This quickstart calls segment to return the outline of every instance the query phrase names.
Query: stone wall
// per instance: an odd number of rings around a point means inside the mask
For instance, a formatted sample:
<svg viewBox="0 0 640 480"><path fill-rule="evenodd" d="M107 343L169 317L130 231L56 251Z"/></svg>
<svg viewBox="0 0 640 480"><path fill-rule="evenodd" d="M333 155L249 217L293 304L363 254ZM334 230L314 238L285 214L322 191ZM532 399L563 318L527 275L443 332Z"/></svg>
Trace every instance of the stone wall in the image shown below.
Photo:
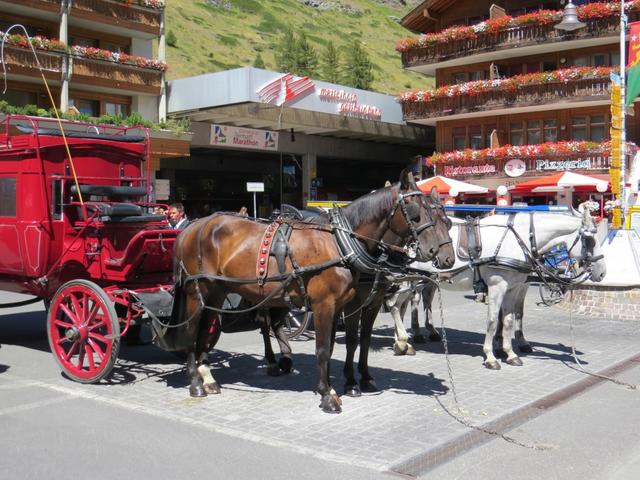
<svg viewBox="0 0 640 480"><path fill-rule="evenodd" d="M574 313L597 318L601 318L623 320L640 320L640 288L604 287L598 287L590 286L587 288L577 288L573 291L573 295L568 292L558 307L566 311L570 310Z"/></svg>

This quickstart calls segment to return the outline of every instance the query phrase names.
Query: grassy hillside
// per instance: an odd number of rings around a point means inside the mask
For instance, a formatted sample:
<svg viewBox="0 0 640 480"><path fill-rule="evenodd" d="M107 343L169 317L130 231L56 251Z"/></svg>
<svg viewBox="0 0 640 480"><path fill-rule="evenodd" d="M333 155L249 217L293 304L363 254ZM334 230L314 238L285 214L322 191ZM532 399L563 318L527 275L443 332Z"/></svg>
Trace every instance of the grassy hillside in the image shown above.
<svg viewBox="0 0 640 480"><path fill-rule="evenodd" d="M374 77L373 90L394 95L408 89L432 86L432 78L402 70L399 54L394 49L397 39L412 35L393 19L402 17L417 1L383 0L348 0L328 2L314 2L335 7L326 11L306 5L301 0L167 0L167 31L172 31L176 38L175 47L167 45L168 78L172 79L252 65L259 51L268 69L277 70L273 51L284 30L290 25L296 33L304 31L319 55L330 39L340 51L354 38L360 38L374 65Z"/></svg>

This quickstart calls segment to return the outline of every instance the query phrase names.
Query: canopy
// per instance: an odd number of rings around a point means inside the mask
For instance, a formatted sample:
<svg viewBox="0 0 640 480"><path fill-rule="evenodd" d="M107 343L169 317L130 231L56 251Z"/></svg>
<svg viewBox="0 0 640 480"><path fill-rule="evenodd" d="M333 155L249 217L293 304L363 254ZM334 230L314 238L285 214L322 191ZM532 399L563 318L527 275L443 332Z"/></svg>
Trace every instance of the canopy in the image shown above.
<svg viewBox="0 0 640 480"><path fill-rule="evenodd" d="M510 194L527 193L558 192L571 188L575 191L593 191L597 190L603 192L609 189L609 182L600 178L575 173L569 171L565 171L549 176L535 179L509 187Z"/></svg>
<svg viewBox="0 0 640 480"><path fill-rule="evenodd" d="M457 193L482 194L489 192L487 188L442 176L436 176L417 182L417 185L422 192L429 193L434 186L435 186L439 194L450 194L451 190L455 190Z"/></svg>

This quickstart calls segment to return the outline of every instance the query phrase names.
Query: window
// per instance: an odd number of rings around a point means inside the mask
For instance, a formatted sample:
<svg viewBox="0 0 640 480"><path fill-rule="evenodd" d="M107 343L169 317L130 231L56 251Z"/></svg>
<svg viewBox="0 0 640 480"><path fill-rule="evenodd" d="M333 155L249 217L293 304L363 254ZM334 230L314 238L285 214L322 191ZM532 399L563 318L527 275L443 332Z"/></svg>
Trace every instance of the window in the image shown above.
<svg viewBox="0 0 640 480"><path fill-rule="evenodd" d="M493 131L497 129L495 124L484 125L484 147L488 148L491 147L491 136Z"/></svg>
<svg viewBox="0 0 640 480"><path fill-rule="evenodd" d="M0 216L5 216L16 217L16 178L12 177L0 177Z"/></svg>
<svg viewBox="0 0 640 480"><path fill-rule="evenodd" d="M512 145L519 146L524 145L524 141L523 128L522 122L513 122L510 124L509 143Z"/></svg>
<svg viewBox="0 0 640 480"><path fill-rule="evenodd" d="M590 140L596 142L600 142L606 140L606 132L607 128L605 115L591 115L590 118Z"/></svg>
<svg viewBox="0 0 640 480"><path fill-rule="evenodd" d="M582 57L578 57L573 60L573 66L577 67L588 66L589 60L588 62L588 57L584 56Z"/></svg>
<svg viewBox="0 0 640 480"><path fill-rule="evenodd" d="M462 150L466 148L466 131L465 127L457 127L452 129L453 141L453 150Z"/></svg>
<svg viewBox="0 0 640 480"><path fill-rule="evenodd" d="M557 119L547 119L543 121L543 136L544 142L556 142L558 138L557 131Z"/></svg>
<svg viewBox="0 0 640 480"><path fill-rule="evenodd" d="M51 206L53 219L58 221L61 217L62 213L62 180L56 179L52 181L52 204Z"/></svg>
<svg viewBox="0 0 640 480"><path fill-rule="evenodd" d="M99 101L95 100L79 99L70 99L69 104L77 108L79 112L92 116L97 117L100 111Z"/></svg>
<svg viewBox="0 0 640 480"><path fill-rule="evenodd" d="M540 70L540 63L538 62L530 62L525 64L526 69L526 73L532 73L539 72Z"/></svg>
<svg viewBox="0 0 640 480"><path fill-rule="evenodd" d="M474 71L469 73L469 79L470 81L474 81L483 80L485 77L485 72L481 70L477 71Z"/></svg>
<svg viewBox="0 0 640 480"><path fill-rule="evenodd" d="M73 36L75 37L71 37L71 45L83 46L84 47L99 48L99 41L96 39L89 38L83 37L77 37Z"/></svg>
<svg viewBox="0 0 640 480"><path fill-rule="evenodd" d="M14 90L8 89L5 94L0 94L0 100L6 101L9 105L21 107L30 104L37 105L37 94L34 92L30 92L18 90Z"/></svg>
<svg viewBox="0 0 640 480"><path fill-rule="evenodd" d="M108 50L112 52L129 54L129 47L126 45L119 44L108 42L103 42L101 48Z"/></svg>
<svg viewBox="0 0 640 480"><path fill-rule="evenodd" d="M543 61L542 67L543 71L547 72L556 70L557 68L557 62L554 60L546 60L548 61Z"/></svg>
<svg viewBox="0 0 640 480"><path fill-rule="evenodd" d="M129 116L129 106L125 104L122 104L106 102L105 105L105 113L108 115L120 115L124 117Z"/></svg>
<svg viewBox="0 0 640 480"><path fill-rule="evenodd" d="M541 143L541 120L531 120L527 122L527 144L537 144Z"/></svg>
<svg viewBox="0 0 640 480"><path fill-rule="evenodd" d="M609 66L609 61L608 54L594 54L592 57L592 66L597 67Z"/></svg>
<svg viewBox="0 0 640 480"><path fill-rule="evenodd" d="M571 123L572 129L571 134L573 140L579 141L583 141L587 139L587 117L581 116L577 117L573 117Z"/></svg>
<svg viewBox="0 0 640 480"><path fill-rule="evenodd" d="M483 148L482 135L482 129L480 125L469 126L469 144L471 149L479 149Z"/></svg>
<svg viewBox="0 0 640 480"><path fill-rule="evenodd" d="M453 74L453 84L459 84L467 82L467 76L466 72L461 72Z"/></svg>

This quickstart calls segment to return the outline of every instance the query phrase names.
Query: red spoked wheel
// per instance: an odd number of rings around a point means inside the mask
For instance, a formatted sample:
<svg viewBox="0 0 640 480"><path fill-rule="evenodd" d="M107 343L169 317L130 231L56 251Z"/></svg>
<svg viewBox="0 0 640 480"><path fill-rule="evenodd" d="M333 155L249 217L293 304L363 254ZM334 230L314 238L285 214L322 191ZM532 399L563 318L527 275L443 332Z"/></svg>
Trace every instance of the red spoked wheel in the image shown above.
<svg viewBox="0 0 640 480"><path fill-rule="evenodd" d="M118 355L120 343L120 330L119 321L113 303L99 286L89 280L72 280L61 286L51 301L47 319L47 328L50 347L57 362L65 374L70 378L81 383L95 383L103 379L110 373Z"/></svg>

